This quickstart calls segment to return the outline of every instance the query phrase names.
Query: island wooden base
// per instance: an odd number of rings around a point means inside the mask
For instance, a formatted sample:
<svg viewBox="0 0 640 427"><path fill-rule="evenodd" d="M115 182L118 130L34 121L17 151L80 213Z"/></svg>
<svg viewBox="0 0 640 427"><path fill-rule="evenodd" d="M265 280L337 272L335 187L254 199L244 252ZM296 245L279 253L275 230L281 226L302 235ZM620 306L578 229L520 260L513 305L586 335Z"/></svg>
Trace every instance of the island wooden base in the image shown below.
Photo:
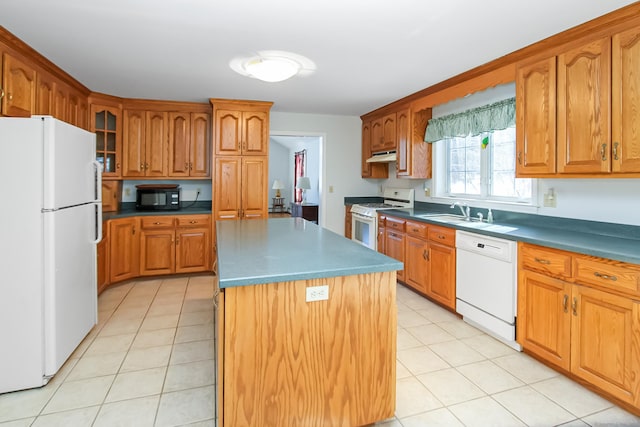
<svg viewBox="0 0 640 427"><path fill-rule="evenodd" d="M338 426L351 427L367 425L393 416L395 409L397 308L396 303L396 271L228 288L220 294L218 317L218 426ZM329 285L329 299L324 301L306 302L306 287Z"/></svg>

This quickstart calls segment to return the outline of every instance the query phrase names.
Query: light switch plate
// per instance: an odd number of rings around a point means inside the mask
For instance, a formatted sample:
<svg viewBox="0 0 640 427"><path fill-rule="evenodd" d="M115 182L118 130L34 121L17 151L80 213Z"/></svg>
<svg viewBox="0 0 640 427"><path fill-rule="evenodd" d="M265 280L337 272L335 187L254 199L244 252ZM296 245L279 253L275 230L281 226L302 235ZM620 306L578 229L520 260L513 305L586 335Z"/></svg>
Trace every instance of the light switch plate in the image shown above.
<svg viewBox="0 0 640 427"><path fill-rule="evenodd" d="M306 287L306 302L320 301L324 300L328 300L329 293L329 289L328 285L322 285L320 286Z"/></svg>

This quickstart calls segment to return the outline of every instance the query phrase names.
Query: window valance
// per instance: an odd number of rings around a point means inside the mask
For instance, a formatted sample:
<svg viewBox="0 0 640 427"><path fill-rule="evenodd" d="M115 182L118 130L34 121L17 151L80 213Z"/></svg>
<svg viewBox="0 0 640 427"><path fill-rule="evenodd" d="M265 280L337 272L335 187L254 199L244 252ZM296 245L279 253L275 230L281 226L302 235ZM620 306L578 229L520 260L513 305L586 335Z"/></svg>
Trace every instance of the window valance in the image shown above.
<svg viewBox="0 0 640 427"><path fill-rule="evenodd" d="M486 132L494 130L502 130L515 125L515 97L491 104L472 109L459 113L449 115L429 120L424 138L426 142L433 142L447 138L473 136Z"/></svg>

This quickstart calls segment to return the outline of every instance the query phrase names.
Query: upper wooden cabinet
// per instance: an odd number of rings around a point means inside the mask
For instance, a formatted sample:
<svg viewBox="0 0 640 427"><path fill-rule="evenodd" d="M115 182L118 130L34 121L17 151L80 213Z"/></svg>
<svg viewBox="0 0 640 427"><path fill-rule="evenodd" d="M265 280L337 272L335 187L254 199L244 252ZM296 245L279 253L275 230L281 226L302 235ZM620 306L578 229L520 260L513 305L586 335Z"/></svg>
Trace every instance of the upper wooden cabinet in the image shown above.
<svg viewBox="0 0 640 427"><path fill-rule="evenodd" d="M36 109L36 73L35 69L17 58L5 52L2 58L2 86L0 89L0 95L2 98L2 114L6 116L23 117L28 117L35 113Z"/></svg>
<svg viewBox="0 0 640 427"><path fill-rule="evenodd" d="M42 72L37 73L36 96L36 103L35 114L40 115L53 115L54 109L55 79L50 74Z"/></svg>
<svg viewBox="0 0 640 427"><path fill-rule="evenodd" d="M103 165L103 178L119 178L121 175L121 165L120 161L121 151L121 135L122 111L119 106L109 106L97 104L91 104L91 117L90 130L96 133L96 160Z"/></svg>
<svg viewBox="0 0 640 427"><path fill-rule="evenodd" d="M552 57L530 64L518 67L516 77L516 151L517 161L516 168L519 176L546 174L553 174L556 170L556 58Z"/></svg>
<svg viewBox="0 0 640 427"><path fill-rule="evenodd" d="M613 174L640 174L640 117L637 113L637 107L640 103L640 75L637 71L640 64L640 29L636 26L609 36L588 40L581 44L575 44L553 56L533 62L524 62L518 66L516 76L516 88L517 176L607 177Z"/></svg>
<svg viewBox="0 0 640 427"><path fill-rule="evenodd" d="M611 39L607 37L589 43L558 55L557 66L557 145L557 165L559 173L592 173L607 172L611 171L610 152L610 118L611 62Z"/></svg>
<svg viewBox="0 0 640 427"><path fill-rule="evenodd" d="M371 146L372 152L391 151L396 150L396 112L390 113L373 121L372 128Z"/></svg>
<svg viewBox="0 0 640 427"><path fill-rule="evenodd" d="M640 115L638 110L640 103L640 77L637 73L640 69L640 28L635 27L614 35L612 39L612 105L612 142L611 155L613 172L619 173L636 172L640 171Z"/></svg>
<svg viewBox="0 0 640 427"><path fill-rule="evenodd" d="M210 115L205 113L170 112L169 117L169 166L168 175L172 177L210 177Z"/></svg>
<svg viewBox="0 0 640 427"><path fill-rule="evenodd" d="M361 172L361 178L388 178L389 173L388 170L388 165L383 163L370 163L366 161L372 156L371 144L372 132L372 122L367 121L362 123L362 143Z"/></svg>
<svg viewBox="0 0 640 427"><path fill-rule="evenodd" d="M156 111L124 110L124 133L123 144L124 148L123 163L123 177L166 177L168 162L168 113Z"/></svg>
<svg viewBox="0 0 640 427"><path fill-rule="evenodd" d="M269 109L273 103L265 103L241 105L230 105L216 102L212 99L214 114L214 142L216 155L268 155L269 129Z"/></svg>

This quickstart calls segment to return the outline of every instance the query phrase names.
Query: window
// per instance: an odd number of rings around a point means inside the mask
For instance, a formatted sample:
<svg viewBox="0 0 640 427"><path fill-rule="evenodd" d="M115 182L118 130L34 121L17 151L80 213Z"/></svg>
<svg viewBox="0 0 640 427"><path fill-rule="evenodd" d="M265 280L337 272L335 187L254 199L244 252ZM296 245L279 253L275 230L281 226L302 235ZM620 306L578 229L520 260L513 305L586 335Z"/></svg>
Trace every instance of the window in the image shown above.
<svg viewBox="0 0 640 427"><path fill-rule="evenodd" d="M446 192L448 196L524 202L530 202L532 197L532 180L515 178L515 127L508 127L507 129L484 132L475 136L445 138L442 142L446 144Z"/></svg>

